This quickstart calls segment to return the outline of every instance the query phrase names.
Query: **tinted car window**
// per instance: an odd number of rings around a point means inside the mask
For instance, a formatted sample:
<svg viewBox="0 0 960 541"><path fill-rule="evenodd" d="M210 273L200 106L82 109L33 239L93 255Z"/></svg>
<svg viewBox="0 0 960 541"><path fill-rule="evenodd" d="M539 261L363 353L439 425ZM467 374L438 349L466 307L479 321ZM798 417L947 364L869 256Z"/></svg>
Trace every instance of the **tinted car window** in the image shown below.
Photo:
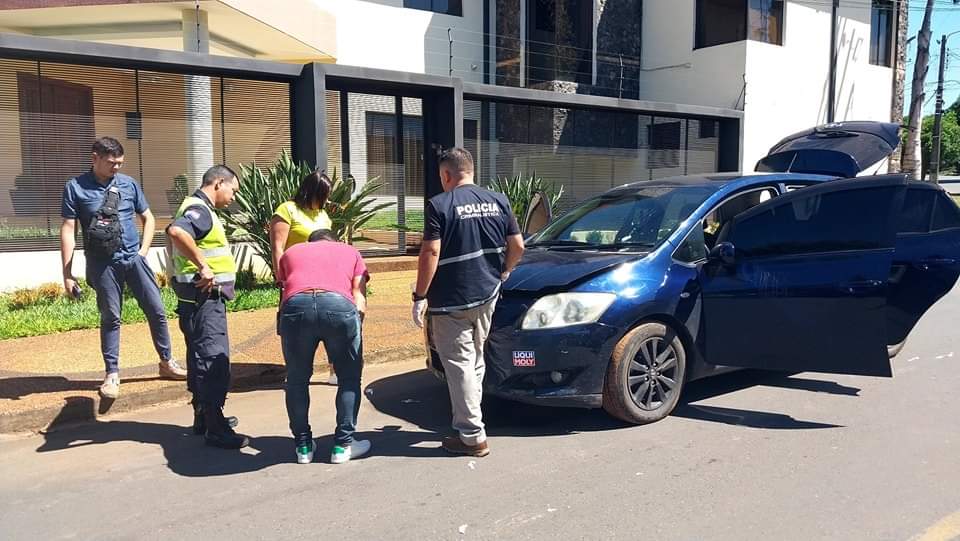
<svg viewBox="0 0 960 541"><path fill-rule="evenodd" d="M691 263L705 259L707 255L707 251L705 242L704 231L702 224L695 225L684 241L673 254L674 259L681 262Z"/></svg>
<svg viewBox="0 0 960 541"><path fill-rule="evenodd" d="M886 208L892 188L872 188L857 190L848 190L797 198L773 207L766 211L737 223L728 239L735 245L739 257L780 256L824 252L874 249L883 246L883 236L886 231L885 223L888 218Z"/></svg>
<svg viewBox="0 0 960 541"><path fill-rule="evenodd" d="M933 220L932 230L936 231L951 228L960 227L960 209L954 201L945 193L941 192L937 192L936 203Z"/></svg>
<svg viewBox="0 0 960 541"><path fill-rule="evenodd" d="M663 241L711 195L715 192L715 188L706 186L653 187L603 196L588 201L560 218L531 240L530 244L571 241L593 245L606 245L619 244L652 247Z"/></svg>
<svg viewBox="0 0 960 541"><path fill-rule="evenodd" d="M907 190L902 209L898 216L898 233L923 233L927 232L929 228L931 215L937 193L935 190L914 188Z"/></svg>

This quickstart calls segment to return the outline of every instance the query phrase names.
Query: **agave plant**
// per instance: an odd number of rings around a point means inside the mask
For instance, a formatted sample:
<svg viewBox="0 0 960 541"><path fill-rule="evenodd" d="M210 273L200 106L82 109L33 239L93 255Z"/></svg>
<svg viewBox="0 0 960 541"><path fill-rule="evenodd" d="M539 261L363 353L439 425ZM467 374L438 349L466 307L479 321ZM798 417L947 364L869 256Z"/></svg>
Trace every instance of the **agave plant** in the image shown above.
<svg viewBox="0 0 960 541"><path fill-rule="evenodd" d="M301 181L313 169L305 162L296 163L285 149L273 164L265 171L253 163L240 165L240 187L235 200L235 207L220 211L229 235L242 238L251 243L254 252L270 265L272 264L269 225L275 209L283 202L291 200L296 193ZM333 230L342 241L350 243L362 239L354 234L379 211L393 205L389 202L377 204L372 195L380 186L374 178L357 191L355 178L340 179L335 169L331 176L332 188L325 209L331 219Z"/></svg>
<svg viewBox="0 0 960 541"><path fill-rule="evenodd" d="M511 204L512 210L517 219L522 221L526 215L532 198L536 192L544 192L550 205L551 211L555 215L559 201L563 194L564 188L545 181L534 173L526 177L522 173L512 177L498 176L490 181L490 189L505 194Z"/></svg>

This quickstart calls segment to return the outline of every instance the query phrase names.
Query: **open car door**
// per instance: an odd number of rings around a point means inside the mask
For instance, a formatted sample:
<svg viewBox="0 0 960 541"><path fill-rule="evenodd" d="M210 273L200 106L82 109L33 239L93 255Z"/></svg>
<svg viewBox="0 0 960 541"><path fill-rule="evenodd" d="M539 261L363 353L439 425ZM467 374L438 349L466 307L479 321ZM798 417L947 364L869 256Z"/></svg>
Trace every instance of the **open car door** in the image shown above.
<svg viewBox="0 0 960 541"><path fill-rule="evenodd" d="M839 180L794 191L759 205L736 217L729 228L721 232L711 257L701 270L704 324L704 359L710 364L791 371L813 371L882 376L891 376L885 338L886 285L893 258L895 231L894 213L901 208L906 181L902 174L861 179Z"/></svg>
<svg viewBox="0 0 960 541"><path fill-rule="evenodd" d="M540 231L548 225L552 219L552 212L549 198L544 191L538 191L533 194L524 217L523 216L522 233L525 239Z"/></svg>
<svg viewBox="0 0 960 541"><path fill-rule="evenodd" d="M925 312L938 300L953 288L960 274L960 210L950 197L937 185L921 182L909 182L902 208L897 217L898 229L893 262L888 284L887 321L887 342L891 347L902 343Z"/></svg>

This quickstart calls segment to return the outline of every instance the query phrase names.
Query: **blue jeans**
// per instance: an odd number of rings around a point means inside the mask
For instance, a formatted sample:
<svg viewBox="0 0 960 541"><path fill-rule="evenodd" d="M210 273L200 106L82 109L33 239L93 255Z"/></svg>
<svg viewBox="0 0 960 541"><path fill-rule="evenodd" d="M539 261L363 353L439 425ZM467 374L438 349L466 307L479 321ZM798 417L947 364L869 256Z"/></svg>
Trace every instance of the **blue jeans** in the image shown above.
<svg viewBox="0 0 960 541"><path fill-rule="evenodd" d="M137 255L127 261L107 262L87 261L86 277L89 284L96 292L98 309L100 316L100 328L101 348L106 374L118 372L121 315L122 309L124 285L127 285L147 318L154 345L160 360L171 360L171 341L165 311L156 279L145 258Z"/></svg>
<svg viewBox="0 0 960 541"><path fill-rule="evenodd" d="M286 406L291 430L294 436L311 433L308 416L310 399L309 394L309 382L313 373L314 357L319 343L323 341L329 361L335 366L339 384L336 396L336 418L335 445L346 446L352 443L361 399L360 391L363 362L360 318L354 304L340 294L329 292L305 292L292 297L282 306L279 327L284 358L287 369L286 394Z"/></svg>

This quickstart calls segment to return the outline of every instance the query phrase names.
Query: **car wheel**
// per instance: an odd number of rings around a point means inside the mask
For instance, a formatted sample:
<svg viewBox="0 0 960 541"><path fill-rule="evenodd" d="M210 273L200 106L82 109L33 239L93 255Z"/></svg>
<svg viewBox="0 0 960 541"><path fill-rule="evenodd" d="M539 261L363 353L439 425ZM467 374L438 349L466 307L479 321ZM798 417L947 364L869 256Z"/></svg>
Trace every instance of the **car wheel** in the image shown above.
<svg viewBox="0 0 960 541"><path fill-rule="evenodd" d="M638 326L626 334L615 346L607 372L603 393L603 407L611 415L627 422L638 424L645 424L659 421L671 413L679 400L685 376L685 350L679 337L669 326L656 322L648 322Z"/></svg>
<svg viewBox="0 0 960 541"><path fill-rule="evenodd" d="M900 353L903 348L905 344L906 340L904 340L897 344L887 346L888 357L892 359L893 358Z"/></svg>

